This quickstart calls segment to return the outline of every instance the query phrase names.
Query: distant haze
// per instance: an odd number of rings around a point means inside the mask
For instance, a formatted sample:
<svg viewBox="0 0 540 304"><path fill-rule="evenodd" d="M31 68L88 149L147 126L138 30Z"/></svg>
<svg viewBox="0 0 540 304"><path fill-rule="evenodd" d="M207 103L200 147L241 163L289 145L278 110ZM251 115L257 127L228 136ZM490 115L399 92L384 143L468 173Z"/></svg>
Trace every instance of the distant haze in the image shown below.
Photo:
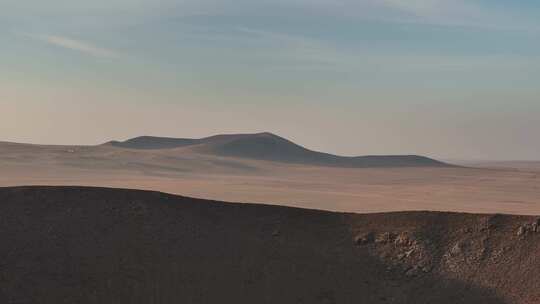
<svg viewBox="0 0 540 304"><path fill-rule="evenodd" d="M395 154L424 155L440 159L517 160L540 160L540 143L536 134L540 127L539 79L540 71L540 5L538 1L482 0L432 0L410 1L382 0L338 1L328 0L258 1L236 0L128 0L63 1L4 0L0 5L0 140L46 144L93 144L145 135L177 137L204 137L212 134L270 132L280 134L311 149L344 155Z"/></svg>

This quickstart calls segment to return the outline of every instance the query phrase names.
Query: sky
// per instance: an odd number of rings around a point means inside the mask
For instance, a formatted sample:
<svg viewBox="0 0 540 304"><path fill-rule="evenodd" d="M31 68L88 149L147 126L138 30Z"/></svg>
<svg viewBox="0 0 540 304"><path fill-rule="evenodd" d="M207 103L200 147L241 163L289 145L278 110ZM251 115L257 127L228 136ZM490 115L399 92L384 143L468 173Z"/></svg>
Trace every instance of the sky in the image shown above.
<svg viewBox="0 0 540 304"><path fill-rule="evenodd" d="M46 144L96 144L115 139L121 140L140 135L199 137L222 133L273 132L316 150L346 155L389 154L420 154L444 159L505 160L540 160L540 35L540 2L530 0L111 0L0 0L0 140Z"/></svg>

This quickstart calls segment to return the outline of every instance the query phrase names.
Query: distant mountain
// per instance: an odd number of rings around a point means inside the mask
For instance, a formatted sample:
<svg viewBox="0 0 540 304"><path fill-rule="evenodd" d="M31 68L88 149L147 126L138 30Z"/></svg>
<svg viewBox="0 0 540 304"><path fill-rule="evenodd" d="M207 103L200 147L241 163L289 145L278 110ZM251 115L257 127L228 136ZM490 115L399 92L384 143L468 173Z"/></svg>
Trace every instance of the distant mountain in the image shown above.
<svg viewBox="0 0 540 304"><path fill-rule="evenodd" d="M193 139L183 139L160 137L142 136L127 140L122 142L116 141L112 141L107 144L109 144L118 147L133 149L168 149L175 148L197 144L201 140Z"/></svg>
<svg viewBox="0 0 540 304"><path fill-rule="evenodd" d="M198 152L212 155L233 157L289 163L325 166L358 168L365 167L446 167L451 165L424 156L412 155L393 155L348 157L313 151L274 134L265 132L266 133L248 134L218 135L199 139L192 139L157 137L145 136L133 138L123 142L115 141L107 143L116 147L132 149L168 149L189 147Z"/></svg>

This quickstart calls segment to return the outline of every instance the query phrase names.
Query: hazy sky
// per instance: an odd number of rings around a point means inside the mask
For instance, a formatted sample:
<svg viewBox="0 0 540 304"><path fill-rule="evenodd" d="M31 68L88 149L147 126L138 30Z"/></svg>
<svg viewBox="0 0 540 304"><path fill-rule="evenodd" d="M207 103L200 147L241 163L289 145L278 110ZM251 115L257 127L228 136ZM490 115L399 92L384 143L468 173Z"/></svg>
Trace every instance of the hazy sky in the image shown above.
<svg viewBox="0 0 540 304"><path fill-rule="evenodd" d="M220 133L272 131L314 149L349 155L414 153L443 158L494 159L540 159L540 2L530 0L138 0L0 0L0 140L37 143L90 144L142 135L197 137Z"/></svg>

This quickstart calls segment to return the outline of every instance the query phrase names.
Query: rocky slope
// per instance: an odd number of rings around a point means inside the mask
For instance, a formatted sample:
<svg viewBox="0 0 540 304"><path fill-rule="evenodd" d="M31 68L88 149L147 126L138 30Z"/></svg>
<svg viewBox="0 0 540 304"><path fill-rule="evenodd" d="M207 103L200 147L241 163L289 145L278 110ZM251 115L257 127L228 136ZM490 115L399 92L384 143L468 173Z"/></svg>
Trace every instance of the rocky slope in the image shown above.
<svg viewBox="0 0 540 304"><path fill-rule="evenodd" d="M335 213L271 206L213 202L144 191L69 187L19 187L0 189L0 237L3 241L0 247L0 303L314 303L472 303L531 304L540 302L540 231L537 217L416 212L366 215Z"/></svg>

